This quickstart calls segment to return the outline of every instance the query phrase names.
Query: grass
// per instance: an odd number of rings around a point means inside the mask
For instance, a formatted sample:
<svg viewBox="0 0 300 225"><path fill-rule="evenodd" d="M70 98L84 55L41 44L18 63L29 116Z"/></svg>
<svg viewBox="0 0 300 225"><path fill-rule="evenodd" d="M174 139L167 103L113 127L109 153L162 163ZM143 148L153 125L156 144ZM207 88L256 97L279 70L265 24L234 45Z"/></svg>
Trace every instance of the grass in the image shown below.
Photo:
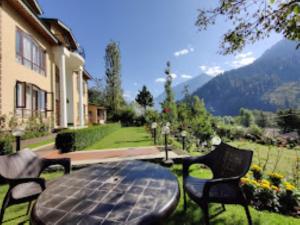
<svg viewBox="0 0 300 225"><path fill-rule="evenodd" d="M274 170L275 172L279 172L286 176L290 179L292 178L292 172L295 168L297 154L299 158L300 156L300 152L295 150L286 148L271 146L270 149L269 155L269 159L266 165L266 172L271 172ZM257 164L263 167L265 163L268 156L269 147L264 145L258 144L252 142L246 141L234 141L230 143L234 146L245 149L249 149L254 151L254 154L253 163ZM277 157L279 160L276 167L276 165Z"/></svg>
<svg viewBox="0 0 300 225"><path fill-rule="evenodd" d="M202 213L198 206L192 202L193 201L188 200L188 208L186 212L183 211L183 196L181 195L180 201L176 210L167 220L166 225L194 225L203 224L202 217ZM253 221L254 221L253 225L295 225L300 224L300 219L298 219L274 213L263 211L258 211L252 208L250 208ZM242 207L238 206L226 206L226 212L211 220L211 225L247 225L246 216ZM11 225L20 224L29 225L28 216L25 215L28 204L26 203L7 208L4 219L4 225ZM191 166L191 175L198 177L207 178L211 177L211 173L207 170L199 167L200 166ZM181 166L176 165L171 169L173 173L177 175L180 183L180 187L182 187L181 183L182 179L181 172ZM49 180L49 179L53 179L62 175L62 172L53 172L49 173L45 173L44 177ZM0 201L2 201L7 189L7 186L0 186ZM209 212L213 214L217 206L212 205Z"/></svg>
<svg viewBox="0 0 300 225"><path fill-rule="evenodd" d="M84 149L87 150L110 149L117 148L134 147L149 146L153 145L153 143L149 133L147 133L144 127L123 127L119 129L103 138L102 140Z"/></svg>
<svg viewBox="0 0 300 225"><path fill-rule="evenodd" d="M33 149L36 148L46 145L56 142L55 141L54 139L47 139L49 140L44 140L40 142L28 145L25 147Z"/></svg>

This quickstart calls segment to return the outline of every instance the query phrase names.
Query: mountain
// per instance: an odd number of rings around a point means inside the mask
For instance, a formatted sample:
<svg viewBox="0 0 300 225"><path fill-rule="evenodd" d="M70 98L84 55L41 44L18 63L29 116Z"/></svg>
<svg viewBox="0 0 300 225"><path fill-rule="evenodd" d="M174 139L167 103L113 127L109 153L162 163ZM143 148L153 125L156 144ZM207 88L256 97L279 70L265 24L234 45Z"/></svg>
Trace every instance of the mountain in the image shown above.
<svg viewBox="0 0 300 225"><path fill-rule="evenodd" d="M174 97L175 95L175 100L178 101L182 99L183 97L183 92L186 85L187 85L190 93L192 93L198 89L200 87L207 83L212 77L206 74L202 74L179 84L173 87ZM160 107L160 103L164 101L165 97L165 93L163 93L161 94L155 98L155 108L159 109Z"/></svg>
<svg viewBox="0 0 300 225"><path fill-rule="evenodd" d="M194 92L193 94L203 98L208 109L215 115L237 115L241 107L252 109L257 109L267 111L275 111L280 108L300 108L300 49L296 49L298 42L283 40L274 45L259 58L251 64L240 68L228 71L216 77Z"/></svg>

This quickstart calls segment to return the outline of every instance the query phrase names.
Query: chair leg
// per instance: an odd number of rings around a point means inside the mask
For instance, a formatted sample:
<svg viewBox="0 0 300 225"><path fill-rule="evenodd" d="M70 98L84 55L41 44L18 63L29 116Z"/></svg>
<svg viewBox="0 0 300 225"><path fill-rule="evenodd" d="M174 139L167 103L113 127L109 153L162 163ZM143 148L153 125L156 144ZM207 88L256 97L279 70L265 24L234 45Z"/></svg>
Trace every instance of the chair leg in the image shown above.
<svg viewBox="0 0 300 225"><path fill-rule="evenodd" d="M30 201L28 205L28 206L27 210L26 215L29 215L31 209L32 203L32 201Z"/></svg>
<svg viewBox="0 0 300 225"><path fill-rule="evenodd" d="M7 194L4 199L2 205L0 215L0 225L2 224L4 216L5 211L8 206L9 200L9 195Z"/></svg>
<svg viewBox="0 0 300 225"><path fill-rule="evenodd" d="M250 212L248 206L249 205L244 205L244 207L246 214L248 222L249 225L252 225L252 221Z"/></svg>
<svg viewBox="0 0 300 225"><path fill-rule="evenodd" d="M187 204L186 193L185 189L183 187L183 191L184 205L184 210L186 213L187 208Z"/></svg>
<svg viewBox="0 0 300 225"><path fill-rule="evenodd" d="M208 203L204 202L206 203L201 204L201 207L203 212L205 225L210 225L209 218L209 212Z"/></svg>

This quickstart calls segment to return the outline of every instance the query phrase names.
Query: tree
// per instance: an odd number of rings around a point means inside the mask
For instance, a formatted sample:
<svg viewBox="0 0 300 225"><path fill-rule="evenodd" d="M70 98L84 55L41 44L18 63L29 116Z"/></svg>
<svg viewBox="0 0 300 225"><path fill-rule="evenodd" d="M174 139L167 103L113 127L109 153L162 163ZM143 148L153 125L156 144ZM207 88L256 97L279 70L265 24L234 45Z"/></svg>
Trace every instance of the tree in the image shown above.
<svg viewBox="0 0 300 225"><path fill-rule="evenodd" d="M120 112L125 102L123 98L123 92L121 86L121 61L120 50L118 44L114 42L110 42L107 46L105 52L105 66L106 84L106 88L105 92L106 98L106 105L110 111L112 117Z"/></svg>
<svg viewBox="0 0 300 225"><path fill-rule="evenodd" d="M240 111L240 121L241 125L246 126L244 127L249 127L255 123L255 119L252 112L251 111L247 109L241 108Z"/></svg>
<svg viewBox="0 0 300 225"><path fill-rule="evenodd" d="M154 103L153 102L153 97L152 95L145 85L142 87L142 91L141 89L136 97L135 101L144 108L145 112L147 108L147 106L152 107Z"/></svg>
<svg viewBox="0 0 300 225"><path fill-rule="evenodd" d="M245 0L220 0L218 5L212 9L200 9L196 23L200 30L205 30L209 26L215 24L218 17L225 17L224 19L233 23L233 29L228 30L223 36L220 46L221 50L220 53L225 54L229 54L242 49L247 43L252 43L256 41L270 36L271 32L282 33L286 39L300 41L300 27L299 23L300 17L300 0L251 0L253 1Z"/></svg>
<svg viewBox="0 0 300 225"><path fill-rule="evenodd" d="M173 81L171 70L171 66L170 62L167 62L167 67L165 71L166 78L165 87L164 85L166 97L164 101L164 102L161 103L161 106L163 110L163 117L166 121L171 122L175 122L177 119L177 109L173 91L172 86L172 79Z"/></svg>
<svg viewBox="0 0 300 225"><path fill-rule="evenodd" d="M104 89L102 85L102 79L95 78L93 79L94 83L94 86L88 89L88 95L89 103L100 105L105 105L105 96Z"/></svg>
<svg viewBox="0 0 300 225"><path fill-rule="evenodd" d="M279 110L277 113L277 123L284 133L289 132L296 130L300 135L300 110L291 109L288 109L284 110Z"/></svg>
<svg viewBox="0 0 300 225"><path fill-rule="evenodd" d="M213 133L212 122L210 114L207 111L205 107L204 101L199 98L198 96L194 96L193 99L192 111L191 118L190 116L192 130L194 131L196 137L200 139L201 141L205 141L209 139Z"/></svg>

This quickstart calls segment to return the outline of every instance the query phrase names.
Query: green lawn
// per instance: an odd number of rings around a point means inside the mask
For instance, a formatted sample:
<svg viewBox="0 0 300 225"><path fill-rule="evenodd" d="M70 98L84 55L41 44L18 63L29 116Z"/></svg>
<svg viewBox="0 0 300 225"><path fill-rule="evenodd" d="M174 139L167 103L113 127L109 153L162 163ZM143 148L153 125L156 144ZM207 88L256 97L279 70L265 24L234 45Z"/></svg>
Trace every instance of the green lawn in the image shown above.
<svg viewBox="0 0 300 225"><path fill-rule="evenodd" d="M40 142L28 145L28 146L25 147L28 148L32 149L40 147L46 145L53 143L54 145L55 140L53 139L47 139L49 140L44 140Z"/></svg>
<svg viewBox="0 0 300 225"><path fill-rule="evenodd" d="M85 150L89 150L108 149L119 148L130 147L134 147L149 146L153 145L153 142L150 135L147 133L144 127L123 127L108 135L102 139L98 142L92 145L87 147Z"/></svg>
<svg viewBox="0 0 300 225"><path fill-rule="evenodd" d="M202 214L200 209L192 202L188 200L188 209L186 213L184 213L183 208L183 197L181 194L180 202L176 210L173 214L167 221L164 225L197 225L202 224ZM251 214L255 225L295 225L300 224L300 220L292 217L284 216L279 214L267 212L261 212L251 208ZM226 206L226 212L211 220L211 225L247 225L246 218L243 208L239 206ZM4 220L4 225L9 225L24 224L29 225L28 218L25 214L28 204L20 204L22 205L13 206L7 209ZM197 166L191 167L192 175L199 177L210 177L211 175L208 170L202 169ZM181 174L181 166L177 165L172 168L172 172L176 174L180 183L180 188L182 179ZM53 172L51 173L47 173L43 176L47 179L52 179L62 175L62 172ZM0 186L0 202L2 205L2 201L7 188L6 186ZM216 209L215 205L210 208L212 214Z"/></svg>
<svg viewBox="0 0 300 225"><path fill-rule="evenodd" d="M269 160L266 166L266 172L272 172L275 168L275 172L279 172L288 177L288 178L292 178L292 172L295 168L296 160L297 156L300 157L300 151L296 151L295 149L279 148L274 146L270 146ZM234 141L229 144L231 144L240 148L253 150L254 154L253 163L259 164L263 167L264 163L265 164L268 153L269 147L264 145L254 143L247 141ZM275 167L276 163L277 159L277 155L279 155L279 160L277 166L278 167Z"/></svg>

